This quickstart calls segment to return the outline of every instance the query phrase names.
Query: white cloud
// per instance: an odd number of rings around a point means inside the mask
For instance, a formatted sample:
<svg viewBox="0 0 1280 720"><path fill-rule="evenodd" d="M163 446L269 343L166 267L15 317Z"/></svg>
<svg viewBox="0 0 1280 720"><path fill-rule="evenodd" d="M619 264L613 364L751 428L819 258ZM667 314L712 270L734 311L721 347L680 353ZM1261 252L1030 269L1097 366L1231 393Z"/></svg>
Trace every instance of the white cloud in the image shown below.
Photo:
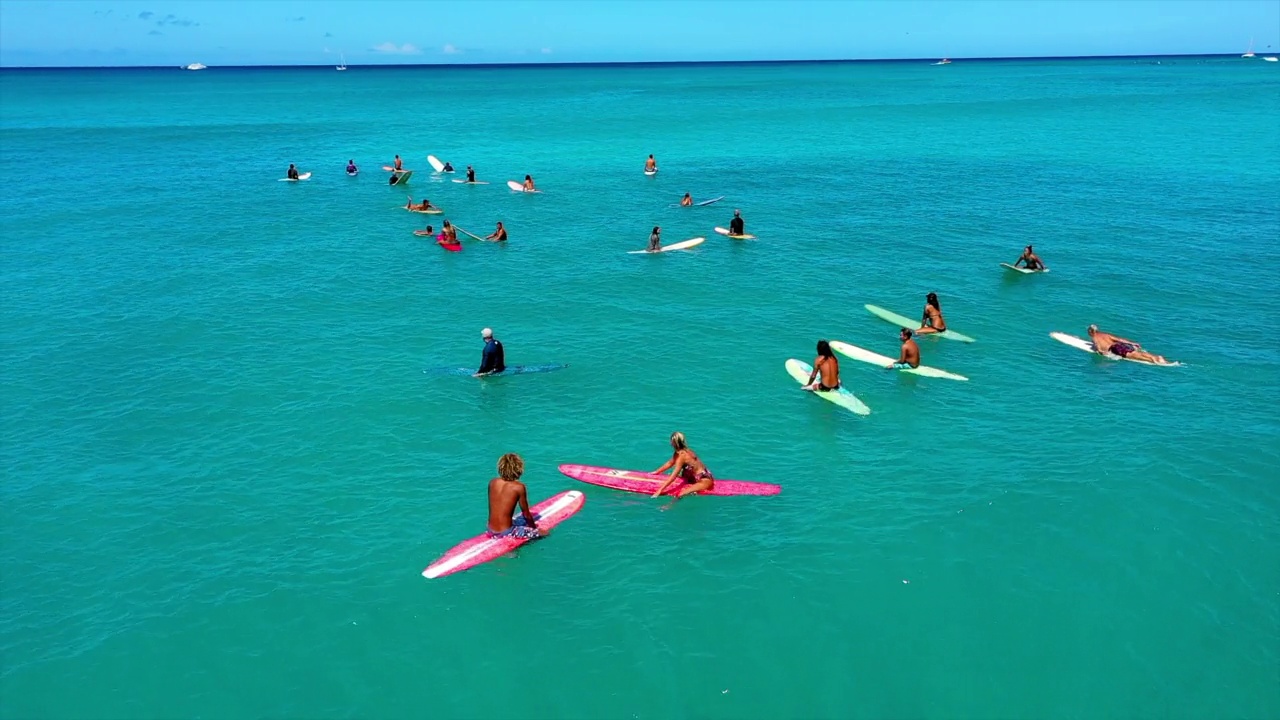
<svg viewBox="0 0 1280 720"><path fill-rule="evenodd" d="M442 54L459 54L463 51L452 44L445 44L442 49Z"/></svg>
<svg viewBox="0 0 1280 720"><path fill-rule="evenodd" d="M392 42L385 42L370 48L372 51L385 54L412 55L421 54L421 50L413 44L407 43L398 46Z"/></svg>
<svg viewBox="0 0 1280 720"><path fill-rule="evenodd" d="M541 53L547 55L552 54L552 49L549 47L544 47L541 49Z"/></svg>

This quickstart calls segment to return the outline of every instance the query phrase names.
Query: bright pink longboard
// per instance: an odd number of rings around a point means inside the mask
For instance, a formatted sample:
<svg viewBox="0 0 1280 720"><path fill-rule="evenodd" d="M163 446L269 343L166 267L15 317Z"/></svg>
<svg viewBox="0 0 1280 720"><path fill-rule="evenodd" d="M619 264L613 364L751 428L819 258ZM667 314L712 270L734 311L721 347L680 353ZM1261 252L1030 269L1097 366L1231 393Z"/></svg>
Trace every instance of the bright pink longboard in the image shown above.
<svg viewBox="0 0 1280 720"><path fill-rule="evenodd" d="M491 538L483 534L457 544L425 569L422 574L425 578L432 579L460 572L495 559L531 541L526 539L509 537ZM580 491L565 491L535 505L529 509L537 521L538 527L549 530L577 512L585 503L585 496Z"/></svg>
<svg viewBox="0 0 1280 720"><path fill-rule="evenodd" d="M666 480L665 476L638 471L615 469L600 467L566 464L559 466L559 471L569 477L590 484L631 492L651 494ZM773 484L745 481L715 479L713 489L698 494L716 496L757 495L775 495L781 493L781 487ZM674 495L680 488L683 483L676 481L666 490L664 495Z"/></svg>

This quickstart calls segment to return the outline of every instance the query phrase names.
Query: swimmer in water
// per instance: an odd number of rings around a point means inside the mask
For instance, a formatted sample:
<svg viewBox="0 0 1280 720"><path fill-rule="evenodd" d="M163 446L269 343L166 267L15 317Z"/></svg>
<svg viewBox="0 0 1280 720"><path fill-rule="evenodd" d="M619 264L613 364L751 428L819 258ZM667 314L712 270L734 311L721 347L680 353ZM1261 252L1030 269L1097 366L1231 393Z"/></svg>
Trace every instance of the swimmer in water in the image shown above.
<svg viewBox="0 0 1280 720"><path fill-rule="evenodd" d="M920 328L915 331L917 335L946 332L947 328L946 324L941 312L939 302L936 293L930 292L926 298L926 303L922 317L922 324Z"/></svg>
<svg viewBox="0 0 1280 720"><path fill-rule="evenodd" d="M900 339L902 343L898 361L887 366L886 369L893 370L897 370L911 368L918 368L920 364L920 352L919 347L913 338L913 331L909 329L902 329L900 333Z"/></svg>
<svg viewBox="0 0 1280 720"><path fill-rule="evenodd" d="M840 390L839 363L831 349L829 342L825 340L818 340L816 349L817 355L813 364L813 369L807 383L800 388L805 391L828 392ZM815 379L820 377L820 381L815 383Z"/></svg>
<svg viewBox="0 0 1280 720"><path fill-rule="evenodd" d="M693 205L693 201L690 194L686 193L679 203L683 207L688 207Z"/></svg>
<svg viewBox="0 0 1280 720"><path fill-rule="evenodd" d="M1027 269L1035 271L1045 271L1047 268L1039 257L1033 251L1032 245L1027 245L1019 259L1013 263L1013 267L1018 267L1020 263Z"/></svg>
<svg viewBox="0 0 1280 720"><path fill-rule="evenodd" d="M714 485L713 475L697 454L688 447L684 434L677 431L670 436L670 442L673 452L672 458L651 473L658 476L670 468L671 474L651 497L658 497L680 477L685 484L676 495L678 499L690 494L713 489Z"/></svg>
<svg viewBox="0 0 1280 720"><path fill-rule="evenodd" d="M523 190L525 191L532 192L536 191L536 186L535 188L534 182L530 175L526 174L523 184Z"/></svg>
<svg viewBox="0 0 1280 720"><path fill-rule="evenodd" d="M533 540L550 535L548 530L538 528L536 519L529 509L526 486L519 480L524 471L524 461L518 454L507 453L500 458L497 465L498 477L491 480L488 485L488 501L489 515L485 535L490 538L502 538L506 537ZM517 504L521 512L520 516L512 519Z"/></svg>
<svg viewBox="0 0 1280 720"><path fill-rule="evenodd" d="M1110 354L1123 358L1156 364L1171 364L1166 358L1143 350L1138 342L1100 331L1096 325L1090 325L1087 330L1096 352L1103 355Z"/></svg>
<svg viewBox="0 0 1280 720"><path fill-rule="evenodd" d="M504 227L502 222L498 221L495 231L484 239L499 242L507 241L507 232Z"/></svg>

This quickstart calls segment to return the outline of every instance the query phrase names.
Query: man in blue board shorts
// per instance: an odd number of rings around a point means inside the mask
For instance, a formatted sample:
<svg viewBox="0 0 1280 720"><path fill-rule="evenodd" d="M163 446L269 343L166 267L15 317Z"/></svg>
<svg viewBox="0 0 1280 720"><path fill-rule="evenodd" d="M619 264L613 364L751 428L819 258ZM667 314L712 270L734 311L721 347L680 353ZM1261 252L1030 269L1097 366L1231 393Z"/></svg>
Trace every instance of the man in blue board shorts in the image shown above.
<svg viewBox="0 0 1280 720"><path fill-rule="evenodd" d="M546 536L548 532L539 530L535 518L529 508L526 486L519 480L524 470L523 460L518 454L508 453L500 458L497 465L499 476L489 481L488 490L489 517L485 534L491 538L507 537L532 540ZM517 503L521 510L521 516L513 520L513 514Z"/></svg>
<svg viewBox="0 0 1280 720"><path fill-rule="evenodd" d="M913 368L918 368L920 363L920 355L919 346L913 338L913 332L909 329L902 329L900 333L900 339L902 343L900 354L898 361L889 365L886 369L895 370Z"/></svg>
<svg viewBox="0 0 1280 720"><path fill-rule="evenodd" d="M493 331L489 328L483 328L482 337L485 343L485 347L482 354L482 364L474 376L479 377L503 372L506 368L502 343L493 337Z"/></svg>

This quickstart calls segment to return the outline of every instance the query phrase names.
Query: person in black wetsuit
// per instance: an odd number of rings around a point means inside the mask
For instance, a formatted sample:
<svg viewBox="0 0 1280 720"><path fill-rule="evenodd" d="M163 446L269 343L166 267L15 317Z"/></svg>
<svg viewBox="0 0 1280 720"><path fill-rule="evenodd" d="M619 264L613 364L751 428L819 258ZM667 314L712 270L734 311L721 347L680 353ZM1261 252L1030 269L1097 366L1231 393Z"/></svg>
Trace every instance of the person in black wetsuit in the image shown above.
<svg viewBox="0 0 1280 720"><path fill-rule="evenodd" d="M734 216L729 225L730 235L744 235L745 231L744 222L740 215L740 210L735 209Z"/></svg>
<svg viewBox="0 0 1280 720"><path fill-rule="evenodd" d="M299 179L299 175L298 171L295 166L295 164L291 163L287 172L287 178L293 180Z"/></svg>
<svg viewBox="0 0 1280 720"><path fill-rule="evenodd" d="M486 344L482 355L482 363L478 371L474 376L479 377L486 375L501 373L506 370L503 346L501 342L494 337L491 328L484 328L481 333Z"/></svg>
<svg viewBox="0 0 1280 720"><path fill-rule="evenodd" d="M450 162L445 162L442 172L450 173L454 172L454 169Z"/></svg>
<svg viewBox="0 0 1280 720"><path fill-rule="evenodd" d="M466 173L467 177L466 182L471 183L475 183L475 172L472 166L468 165Z"/></svg>

